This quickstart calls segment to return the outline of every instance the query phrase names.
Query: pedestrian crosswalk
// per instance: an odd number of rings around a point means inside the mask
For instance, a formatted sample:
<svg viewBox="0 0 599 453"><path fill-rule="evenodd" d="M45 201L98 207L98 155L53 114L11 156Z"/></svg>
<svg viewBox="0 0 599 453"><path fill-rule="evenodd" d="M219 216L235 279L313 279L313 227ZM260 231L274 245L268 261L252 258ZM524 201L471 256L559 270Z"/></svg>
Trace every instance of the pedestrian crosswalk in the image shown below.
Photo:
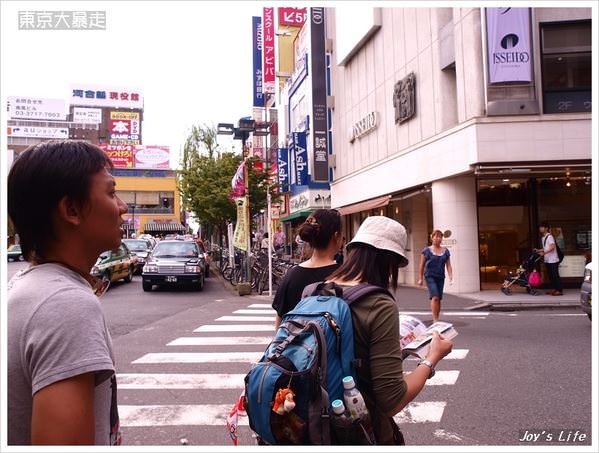
<svg viewBox="0 0 599 453"><path fill-rule="evenodd" d="M119 393L125 404L118 404L123 428L150 427L223 427L223 432L220 444L228 446L229 442L226 432L226 417L243 389L245 375L253 363L260 359L274 332L275 313L269 304L254 303L190 330L185 336L169 339L160 352L148 352L132 361L125 372L117 374ZM441 395L450 395L449 391L433 391L458 384L460 373L460 361L467 360L469 350L457 348L448 355L434 377L428 381L422 393L394 418L400 424L439 424L449 403ZM152 395L161 391L167 391L174 396L167 404L157 404ZM405 373L409 374L416 366L416 360L410 357L404 364ZM240 417L239 425L249 433L247 417ZM193 373L180 372L184 364L193 364ZM127 398L128 392L143 392L143 398ZM470 316L462 312L447 312L444 316ZM430 312L404 312L416 316L427 316ZM150 372L157 363L162 373ZM179 400L177 391L187 396ZM476 312L477 316L485 316L489 313ZM438 426L431 426L431 432L437 430ZM245 439L251 441L249 434Z"/></svg>

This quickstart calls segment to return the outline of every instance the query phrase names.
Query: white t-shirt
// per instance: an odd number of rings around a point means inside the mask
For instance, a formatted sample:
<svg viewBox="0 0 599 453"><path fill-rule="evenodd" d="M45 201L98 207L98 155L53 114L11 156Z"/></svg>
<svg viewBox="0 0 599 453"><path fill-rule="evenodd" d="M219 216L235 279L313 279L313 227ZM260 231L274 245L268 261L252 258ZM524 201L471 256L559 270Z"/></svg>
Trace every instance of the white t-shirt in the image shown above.
<svg viewBox="0 0 599 453"><path fill-rule="evenodd" d="M8 378L8 445L29 445L31 441L31 423L33 394L55 382L86 373L95 373L94 413L95 417L95 445L120 445L120 439L114 359L111 339L99 301L87 281L77 273L58 264L48 263L30 267L16 274L8 284L8 354L7 358Z"/></svg>
<svg viewBox="0 0 599 453"><path fill-rule="evenodd" d="M544 252L545 252L544 257L544 263L558 263L559 259L556 246L550 253L548 250L551 244L556 244L554 237L550 234L546 234L542 239L542 243Z"/></svg>

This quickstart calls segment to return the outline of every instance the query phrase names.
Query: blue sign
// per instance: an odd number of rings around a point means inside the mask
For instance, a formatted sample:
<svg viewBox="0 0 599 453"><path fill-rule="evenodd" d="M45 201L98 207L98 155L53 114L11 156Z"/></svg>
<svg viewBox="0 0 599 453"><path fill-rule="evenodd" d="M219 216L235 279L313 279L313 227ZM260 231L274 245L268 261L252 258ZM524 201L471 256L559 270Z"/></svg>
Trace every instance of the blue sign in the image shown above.
<svg viewBox="0 0 599 453"><path fill-rule="evenodd" d="M261 17L257 16L253 16L252 21L253 39L252 37L253 49L253 79L252 83L253 87L253 106L258 107L264 107L264 100L262 80L263 80L262 59L262 38L263 30L261 22Z"/></svg>
<svg viewBox="0 0 599 453"><path fill-rule="evenodd" d="M278 176L278 181L280 188L281 192L289 192L289 150L286 148L278 148L277 152L278 162L277 166Z"/></svg>
<svg viewBox="0 0 599 453"><path fill-rule="evenodd" d="M295 177L295 185L308 185L308 155L306 147L306 132L293 132L293 150Z"/></svg>

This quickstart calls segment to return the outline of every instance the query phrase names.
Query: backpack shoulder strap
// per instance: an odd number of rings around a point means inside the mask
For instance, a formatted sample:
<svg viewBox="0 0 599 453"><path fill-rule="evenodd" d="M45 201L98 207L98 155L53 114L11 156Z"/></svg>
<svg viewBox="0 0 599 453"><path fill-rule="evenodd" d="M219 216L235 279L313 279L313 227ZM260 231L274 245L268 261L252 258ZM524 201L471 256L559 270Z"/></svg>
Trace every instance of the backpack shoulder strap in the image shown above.
<svg viewBox="0 0 599 453"><path fill-rule="evenodd" d="M317 282L306 286L302 293L302 299L310 296L325 295L329 296L334 295L341 298L343 295L343 289L334 283Z"/></svg>
<svg viewBox="0 0 599 453"><path fill-rule="evenodd" d="M394 300L393 296L388 289L378 286L363 283L346 289L343 292L343 297L350 306L354 302L374 293L380 293L385 294L389 296Z"/></svg>

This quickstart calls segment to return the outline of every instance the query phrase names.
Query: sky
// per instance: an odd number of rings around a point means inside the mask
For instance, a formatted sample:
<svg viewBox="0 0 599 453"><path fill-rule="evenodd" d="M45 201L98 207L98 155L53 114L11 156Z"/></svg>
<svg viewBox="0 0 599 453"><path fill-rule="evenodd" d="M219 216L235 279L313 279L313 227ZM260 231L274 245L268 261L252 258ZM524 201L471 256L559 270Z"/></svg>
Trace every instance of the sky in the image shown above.
<svg viewBox="0 0 599 453"><path fill-rule="evenodd" d="M262 13L264 3L254 2L133 1L21 2L1 0L1 91L3 107L8 96L33 96L68 99L71 83L137 88L144 97L143 143L149 145L169 145L171 150L171 167L178 165L178 154L192 124L205 123L215 125L220 122L236 123L239 118L252 114L252 38L251 17ZM60 11L89 10L106 11L106 30L47 30L18 30L18 11ZM230 149L234 142L228 137L220 137L221 148Z"/></svg>

